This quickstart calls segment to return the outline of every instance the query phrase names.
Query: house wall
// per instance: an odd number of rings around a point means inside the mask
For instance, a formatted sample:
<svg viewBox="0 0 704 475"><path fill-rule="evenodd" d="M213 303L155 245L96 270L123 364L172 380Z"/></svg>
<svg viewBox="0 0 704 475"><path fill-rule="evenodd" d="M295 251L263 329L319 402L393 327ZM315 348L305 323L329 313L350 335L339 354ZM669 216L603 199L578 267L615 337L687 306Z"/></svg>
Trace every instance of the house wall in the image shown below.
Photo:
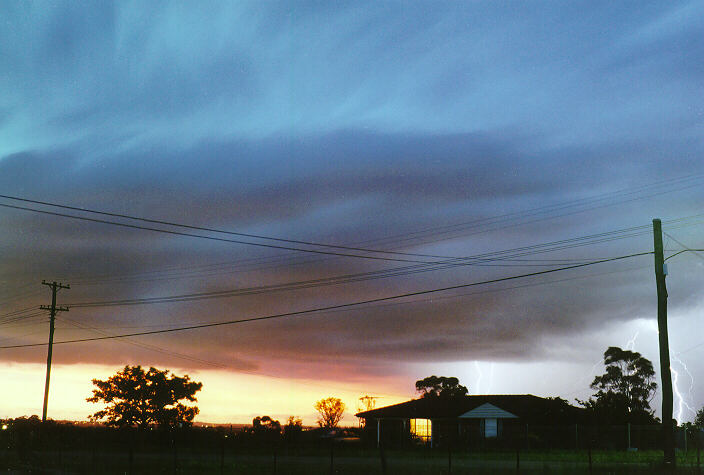
<svg viewBox="0 0 704 475"><path fill-rule="evenodd" d="M371 445L377 444L377 430L379 430L380 440L379 442L386 447L399 447L408 445L410 440L410 436L408 420L392 419L382 419L378 427L377 420L371 418L365 422L363 433L364 439Z"/></svg>

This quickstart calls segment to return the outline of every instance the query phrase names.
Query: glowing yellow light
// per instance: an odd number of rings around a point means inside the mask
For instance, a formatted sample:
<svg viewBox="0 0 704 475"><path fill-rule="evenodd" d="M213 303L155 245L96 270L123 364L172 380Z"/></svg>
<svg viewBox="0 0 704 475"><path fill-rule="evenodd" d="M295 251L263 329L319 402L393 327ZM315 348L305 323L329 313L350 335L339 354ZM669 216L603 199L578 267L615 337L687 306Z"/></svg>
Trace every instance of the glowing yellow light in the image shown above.
<svg viewBox="0 0 704 475"><path fill-rule="evenodd" d="M431 438L432 428L431 421L428 419L410 419L410 430L411 434L417 437L426 442Z"/></svg>
<svg viewBox="0 0 704 475"><path fill-rule="evenodd" d="M8 428L7 424L3 424L2 426L2 430L7 430Z"/></svg>

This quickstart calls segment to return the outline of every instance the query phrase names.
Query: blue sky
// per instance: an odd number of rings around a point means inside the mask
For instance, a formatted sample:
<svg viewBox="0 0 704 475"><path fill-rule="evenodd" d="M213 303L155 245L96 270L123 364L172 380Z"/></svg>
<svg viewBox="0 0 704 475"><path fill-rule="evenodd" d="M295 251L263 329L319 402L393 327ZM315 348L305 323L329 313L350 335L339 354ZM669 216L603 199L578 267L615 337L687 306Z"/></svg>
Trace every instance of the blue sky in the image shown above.
<svg viewBox="0 0 704 475"><path fill-rule="evenodd" d="M2 2L0 10L0 194L283 238L455 256L466 256L588 235L701 213L704 134L704 5L700 2L202 2L197 5L185 2ZM580 279L509 290L492 288L470 296L253 325L230 331L156 337L151 341L238 369L305 377L330 370L330 358L352 380L384 376L404 384L419 371L412 363L439 374L467 361L533 362L538 365L566 359L590 367L608 345L626 345L603 334L604 325L621 325L627 341L634 322L653 315L652 263L645 257L630 272L620 263L564 276ZM376 270L392 265L339 258L304 257L286 252L193 240L0 209L0 275L7 312L44 302L46 295L21 293L46 277L76 282L67 298L73 302L179 294L303 280ZM318 289L176 305L73 312L70 317L99 328L212 320L328 305L523 273L533 269L515 261L514 266L447 270ZM701 260L693 252L681 257L678 286L671 301L673 319L700 307ZM645 235L530 258L588 259L650 250L652 237ZM56 356L66 363L114 364L124 362L124 348L116 344L100 359L87 348ZM692 247L704 247L700 223L669 232ZM41 362L43 351L3 351L4 361ZM171 364L170 356L133 348L129 358ZM6 327L7 338L29 342L22 329ZM147 271L173 277L177 266L180 278L145 281ZM113 286L104 276L142 278ZM564 389L546 383L543 391L554 394ZM692 395L691 404L702 405L704 395ZM575 209L558 207L584 199Z"/></svg>

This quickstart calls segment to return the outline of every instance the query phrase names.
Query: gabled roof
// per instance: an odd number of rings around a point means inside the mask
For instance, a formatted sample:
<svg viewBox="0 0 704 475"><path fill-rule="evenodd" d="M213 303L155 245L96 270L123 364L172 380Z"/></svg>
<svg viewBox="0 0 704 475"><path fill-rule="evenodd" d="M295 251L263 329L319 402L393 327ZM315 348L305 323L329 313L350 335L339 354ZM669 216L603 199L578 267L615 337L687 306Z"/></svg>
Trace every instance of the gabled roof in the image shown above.
<svg viewBox="0 0 704 475"><path fill-rule="evenodd" d="M552 423L574 423L584 416L584 409L575 407L560 401L526 394L522 395L478 395L446 398L438 397L422 398L355 414L359 417L367 419L392 418L399 419L455 419L486 404L511 414L527 422L544 422L548 420Z"/></svg>
<svg viewBox="0 0 704 475"><path fill-rule="evenodd" d="M497 419L518 418L516 415L495 406L489 403L485 403L465 413L458 416L459 418L472 419L493 418Z"/></svg>

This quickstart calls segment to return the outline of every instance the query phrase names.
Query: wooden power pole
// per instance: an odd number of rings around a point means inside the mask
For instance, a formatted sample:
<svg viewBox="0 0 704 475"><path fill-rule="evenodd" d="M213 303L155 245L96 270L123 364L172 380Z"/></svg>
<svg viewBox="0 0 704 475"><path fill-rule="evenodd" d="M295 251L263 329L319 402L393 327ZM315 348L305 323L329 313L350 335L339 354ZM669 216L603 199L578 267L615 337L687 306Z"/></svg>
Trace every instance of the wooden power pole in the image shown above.
<svg viewBox="0 0 704 475"><path fill-rule="evenodd" d="M42 418L43 424L46 420L47 414L48 398L53 346L53 340L55 325L55 317L57 312L62 311L68 311L68 307L56 307L56 296L59 289L70 289L70 286L55 282L50 282L42 281L42 285L48 285L52 290L52 302L50 307L44 305L40 306L41 310L50 310L50 327L48 348L47 363L44 397L43 405Z"/></svg>
<svg viewBox="0 0 704 475"><path fill-rule="evenodd" d="M661 223L661 219L653 219L654 250L655 270L657 288L658 308L658 322L659 344L660 364L662 387L662 415L664 451L664 462L666 467L675 468L674 431L673 422L673 394L670 364L668 329L667 320L667 305L666 272L664 262L664 254Z"/></svg>

